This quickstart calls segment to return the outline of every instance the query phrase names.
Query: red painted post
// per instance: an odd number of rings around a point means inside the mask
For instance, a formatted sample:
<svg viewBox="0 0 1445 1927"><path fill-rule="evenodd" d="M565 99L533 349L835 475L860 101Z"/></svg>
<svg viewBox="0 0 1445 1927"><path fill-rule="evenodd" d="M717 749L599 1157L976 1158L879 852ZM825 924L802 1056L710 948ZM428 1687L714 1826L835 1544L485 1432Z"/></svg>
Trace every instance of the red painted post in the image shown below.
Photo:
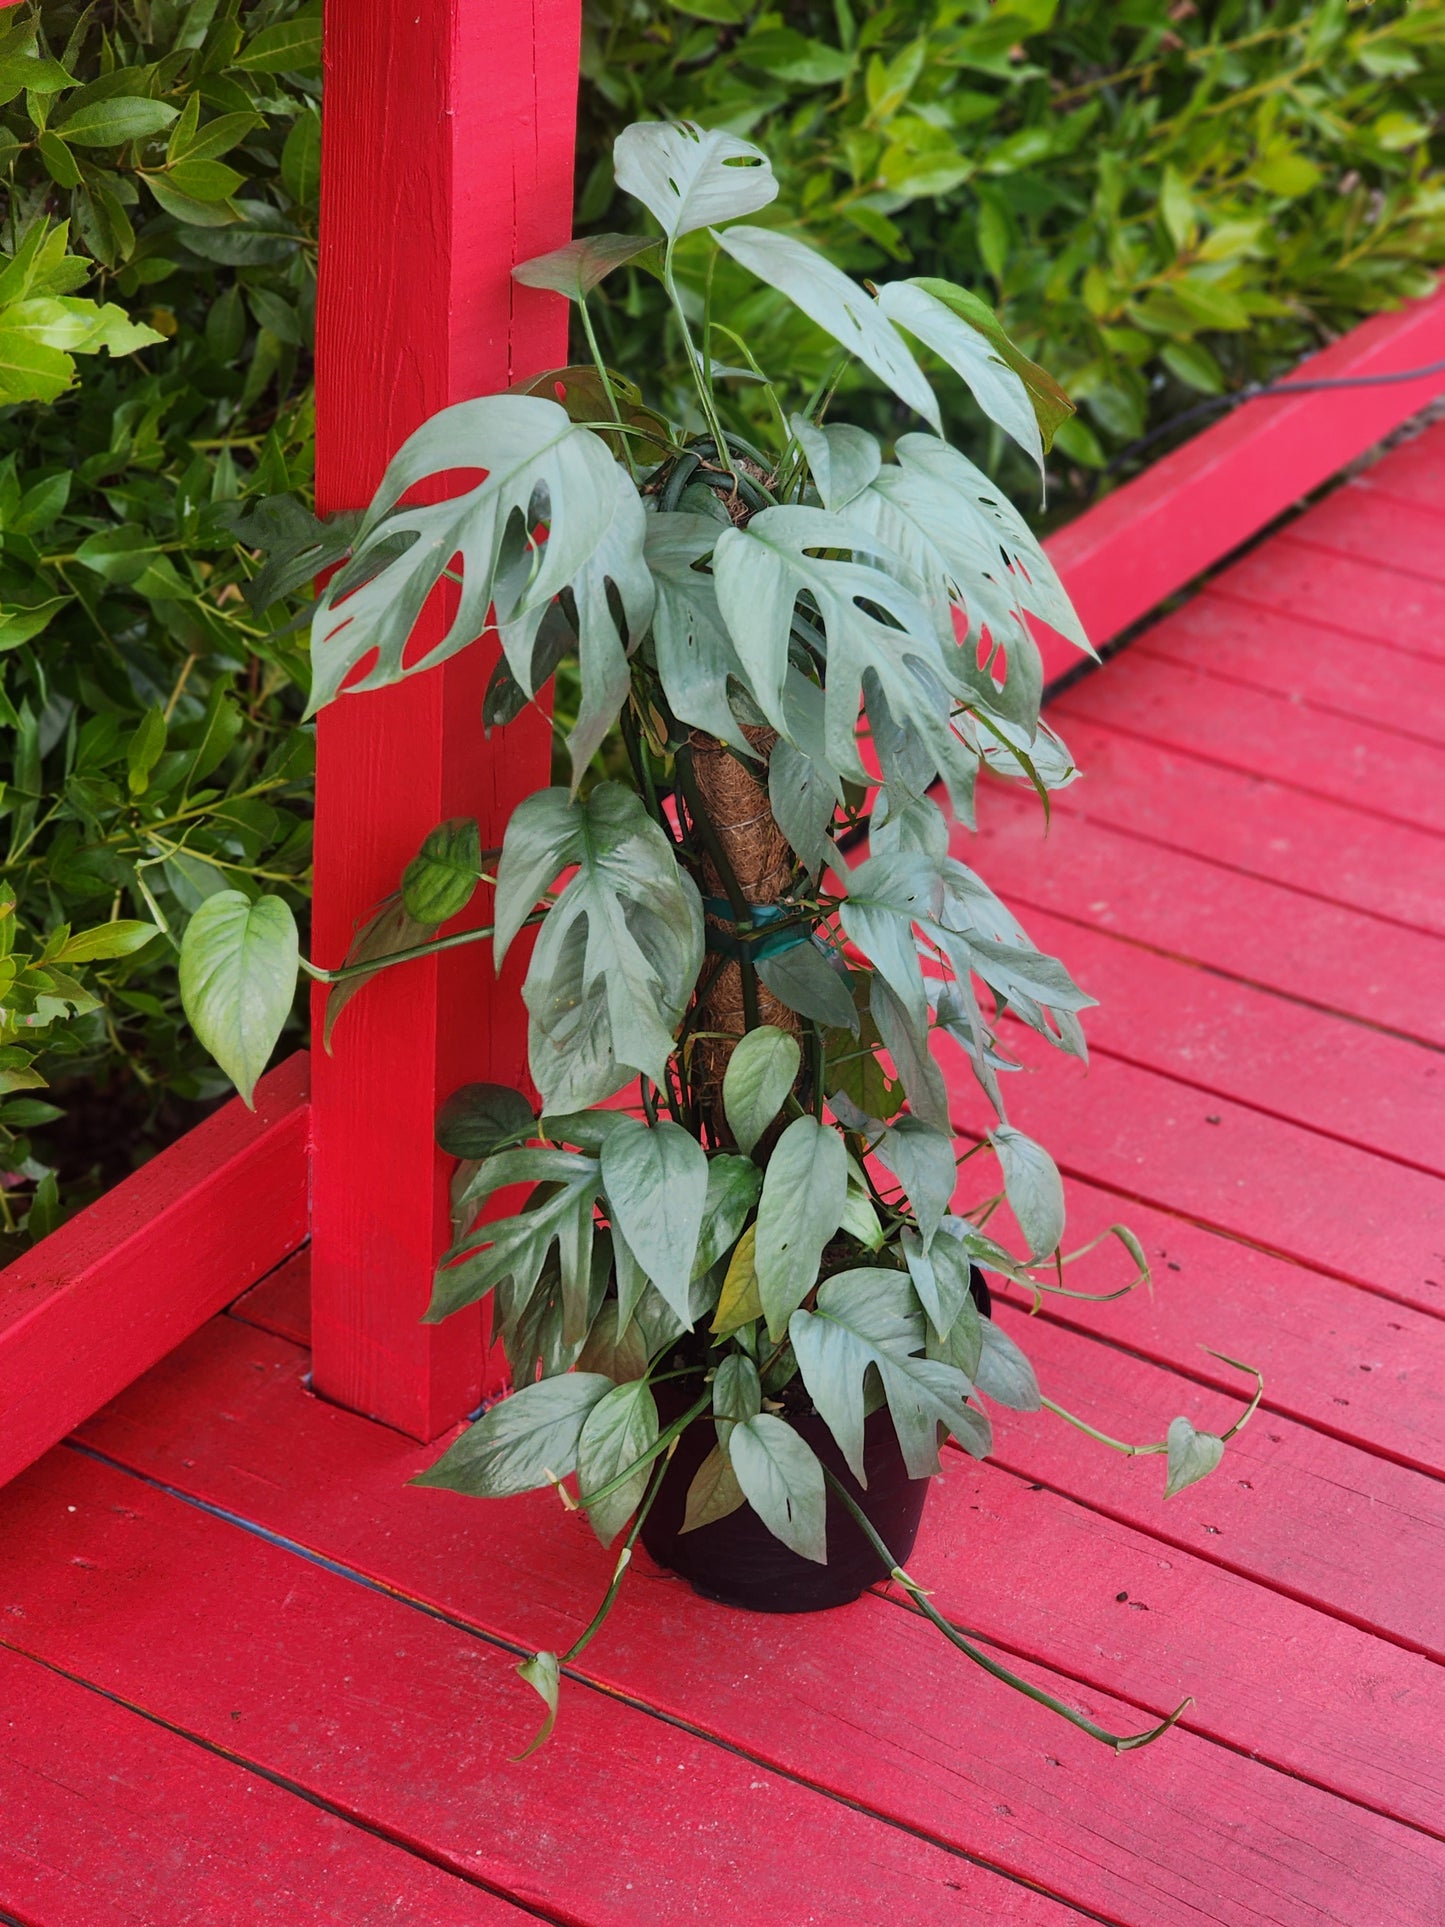
<svg viewBox="0 0 1445 1927"><path fill-rule="evenodd" d="M365 504L401 439L433 410L566 362L567 314L561 298L516 287L510 266L569 238L579 28L577 0L327 0L320 286L317 323L317 494L322 513ZM446 1241L446 1168L431 1139L436 1104L459 1083L479 1078L521 1083L525 1062L523 1014L512 970L497 987L486 945L379 977L354 1000L336 1029L334 1055L314 1054L313 1326L315 1386L323 1395L427 1440L477 1404L483 1343L479 1316L422 1327L434 1260ZM492 653L484 645L397 689L341 700L319 718L314 955L333 965L431 828L448 816L477 815L485 846L496 841L515 801L547 778L548 729L534 712L487 746L479 715Z"/></svg>

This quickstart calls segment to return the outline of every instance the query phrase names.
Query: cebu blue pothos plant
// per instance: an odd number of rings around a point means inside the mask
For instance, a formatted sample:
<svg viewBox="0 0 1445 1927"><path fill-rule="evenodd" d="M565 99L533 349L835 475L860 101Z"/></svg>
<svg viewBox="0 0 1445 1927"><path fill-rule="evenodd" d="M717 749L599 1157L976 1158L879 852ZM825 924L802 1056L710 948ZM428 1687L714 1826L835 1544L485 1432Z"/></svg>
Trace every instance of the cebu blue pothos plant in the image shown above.
<svg viewBox="0 0 1445 1927"><path fill-rule="evenodd" d="M1048 1153L1006 1121L1004 1015L1082 1059L1084 994L957 854L954 824L971 827L979 766L1048 794L1076 771L1039 711L1041 668L1028 617L1089 648L1055 572L1014 507L941 433L939 404L907 338L961 376L986 416L1039 462L1069 402L972 294L937 279L862 288L788 233L745 223L778 192L766 157L743 139L686 125L638 124L618 137L615 174L662 234L582 239L516 271L575 300L595 364L442 410L401 447L359 526L309 530L293 504L269 512L274 551L255 587L263 605L350 548L313 613L313 707L422 672L494 629L502 645L487 717L508 721L565 665L577 702L567 739L572 781L523 800L490 854L470 821L440 826L339 971L330 1012L376 969L452 944L489 938L498 966L527 925L537 929L524 985L531 1075L542 1104L497 1086L464 1088L443 1108L439 1141L458 1158L454 1244L437 1271L432 1320L489 1296L517 1389L476 1420L421 1482L494 1497L554 1484L621 1553L603 1609L568 1654L539 1653L520 1669L555 1714L560 1669L597 1631L651 1510L687 1459L662 1555L689 1572L688 1544L751 1511L795 1566L865 1560L843 1595L888 1572L968 1656L1117 1748L1157 1735L1114 1736L996 1665L949 1626L903 1568L918 1515L904 1506L888 1544L874 1502L879 1475L921 1496L945 1434L980 1458L991 1449L984 1399L1081 1423L1041 1394L1026 1357L989 1317L976 1266L1038 1294L1066 1292L1063 1187ZM295 990L296 931L281 900L229 892L208 898L185 933L181 983L194 1027L248 1094ZM659 276L690 354L696 418L667 422L597 355L588 292L626 261ZM720 254L778 290L841 345L833 381L794 410L710 299ZM839 375L856 360L925 424L893 444L825 417ZM962 1054L994 1115L959 1154L936 1046ZM1176 1418L1165 1441L1121 1450L1168 1453L1168 1494L1213 1469L1224 1443ZM762 382L778 431L766 451L728 431L723 388L739 377ZM1000 1196L955 1212L959 1165L996 1158ZM455 585L445 634L408 661L415 621L445 582ZM495 893L490 926L437 937L482 886ZM403 502L418 485L462 469L483 478L425 506ZM1026 1248L1013 1256L983 1226L1005 1196ZM495 1193L530 1186L516 1214L479 1222ZM677 280L679 245L692 236L689 294ZM1116 1226L1139 1276L1148 1274L1138 1242Z"/></svg>

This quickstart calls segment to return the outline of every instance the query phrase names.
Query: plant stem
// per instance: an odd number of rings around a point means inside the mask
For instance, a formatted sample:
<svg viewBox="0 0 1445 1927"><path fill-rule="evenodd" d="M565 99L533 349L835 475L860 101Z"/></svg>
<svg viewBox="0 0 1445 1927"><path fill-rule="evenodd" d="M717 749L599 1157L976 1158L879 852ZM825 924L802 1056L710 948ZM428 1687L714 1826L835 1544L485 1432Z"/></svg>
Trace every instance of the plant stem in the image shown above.
<svg viewBox="0 0 1445 1927"><path fill-rule="evenodd" d="M632 1555L632 1549L659 1490L671 1455L668 1450L656 1466L644 1497L638 1508L619 1553L610 1585L591 1621L571 1647L560 1656L559 1664L565 1665L576 1660L602 1627L617 1597Z"/></svg>
<svg viewBox="0 0 1445 1927"><path fill-rule="evenodd" d="M602 1486L578 1499L580 1509L585 1510L620 1489L647 1466L677 1438L694 1421L711 1408L712 1394L710 1386L697 1402L662 1432L651 1447Z"/></svg>
<svg viewBox="0 0 1445 1927"><path fill-rule="evenodd" d="M978 1649L934 1607L922 1588L895 1561L864 1512L830 1468L823 1467L826 1480L865 1535L889 1577L907 1593L921 1613L931 1621L959 1651L997 1679L1070 1722L1091 1737L1118 1753L1136 1750L1159 1738L1173 1726L1193 1703L1192 1697L1186 1698L1166 1719L1144 1732L1131 1735L1113 1734L1054 1696L1017 1675Z"/></svg>
<svg viewBox="0 0 1445 1927"><path fill-rule="evenodd" d="M625 429L616 395L596 337L585 296L577 304L584 333L616 426L620 430ZM631 449L625 433L619 434L619 445L630 476L635 482L637 477Z"/></svg>

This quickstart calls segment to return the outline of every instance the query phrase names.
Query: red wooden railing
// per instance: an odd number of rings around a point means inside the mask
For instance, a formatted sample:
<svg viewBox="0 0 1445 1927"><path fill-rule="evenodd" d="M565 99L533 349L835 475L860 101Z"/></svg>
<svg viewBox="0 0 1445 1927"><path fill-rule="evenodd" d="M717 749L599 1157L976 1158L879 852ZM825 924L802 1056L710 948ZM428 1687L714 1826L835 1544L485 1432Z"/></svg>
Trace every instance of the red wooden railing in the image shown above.
<svg viewBox="0 0 1445 1927"><path fill-rule="evenodd" d="M11 1476L311 1236L316 1389L421 1438L434 1437L474 1405L484 1370L481 1323L420 1327L434 1257L444 1237L445 1164L431 1146L436 1101L467 1078L521 1079L524 1024L513 975L494 987L484 947L377 979L339 1025L334 1058L316 1057L308 1102L304 1055L264 1079L254 1116L234 1103L0 1274L0 1478ZM563 240L569 227L578 0L327 0L321 291L318 318L318 490L325 509L364 501L398 440L433 408L564 361L566 320L560 299L514 288L511 264ZM1049 546L1096 642L1105 644L1432 398L1439 380L1251 403L1071 524ZM545 778L546 732L535 718L485 747L479 717L487 658L480 648L404 688L341 703L321 718L314 954L332 964L428 830L448 814L475 814L495 834L517 797ZM1445 356L1445 294L1369 322L1317 357L1309 372L1344 375L1400 369ZM1077 659L1045 648L1051 677Z"/></svg>

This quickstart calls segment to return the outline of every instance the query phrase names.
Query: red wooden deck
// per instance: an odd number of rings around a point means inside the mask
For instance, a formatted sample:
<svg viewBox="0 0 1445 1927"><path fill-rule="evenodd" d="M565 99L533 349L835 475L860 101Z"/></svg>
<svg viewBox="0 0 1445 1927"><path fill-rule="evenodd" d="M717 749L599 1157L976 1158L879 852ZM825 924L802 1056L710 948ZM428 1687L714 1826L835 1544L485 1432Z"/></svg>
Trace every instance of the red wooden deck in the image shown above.
<svg viewBox="0 0 1445 1927"><path fill-rule="evenodd" d="M578 1668L552 1745L522 1766L508 1763L535 1719L514 1658L570 1639L596 1603L609 1563L582 1522L540 1496L489 1506L404 1483L434 1452L308 1393L304 1253L207 1326L0 1494L0 1915L31 1927L555 1921L596 1927L1101 1922L1438 1927L1445 1915L1445 1373L1445 755L1445 428L1434 428L1284 528L1054 706L1088 778L1060 798L1047 842L1034 804L994 786L981 800L982 867L1098 997L1090 1073L1054 1060L1012 1102L1064 1160L1078 1234L1127 1217L1157 1265L1156 1297L1033 1320L1028 1339L1050 1392L1120 1436L1153 1437L1177 1410L1216 1426L1234 1413L1239 1388L1199 1348L1209 1342L1264 1369L1267 1402L1214 1477L1165 1505L1158 1461L1119 1462L1044 1418L1000 1416L998 1457L982 1467L952 1453L913 1566L946 1611L1109 1725L1137 1726L1192 1692L1197 1704L1161 1745L1119 1759L972 1670L883 1592L825 1617L781 1622L706 1605L641 1559L615 1616Z"/></svg>

